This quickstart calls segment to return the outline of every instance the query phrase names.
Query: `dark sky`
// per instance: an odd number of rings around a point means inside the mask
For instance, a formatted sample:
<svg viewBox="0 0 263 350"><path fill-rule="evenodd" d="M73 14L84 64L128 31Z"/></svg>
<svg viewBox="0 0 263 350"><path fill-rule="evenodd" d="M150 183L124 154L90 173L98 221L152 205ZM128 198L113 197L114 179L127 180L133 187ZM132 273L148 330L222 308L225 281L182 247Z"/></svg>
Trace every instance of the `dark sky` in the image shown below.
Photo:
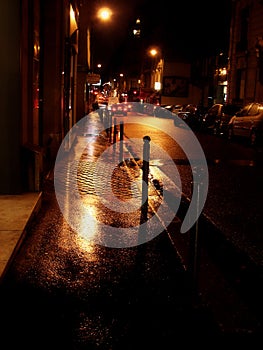
<svg viewBox="0 0 263 350"><path fill-rule="evenodd" d="M211 1L212 2L199 1L137 0L108 0L108 6L113 9L113 16L110 23L102 25L98 23L94 35L95 39L94 48L94 60L99 61L106 67L107 63L112 65L114 61L117 70L118 64L128 64L123 58L128 56L131 60L135 53L131 45L132 39L132 29L136 19L139 17L141 21L141 47L146 49L151 45L160 45L164 55L171 55L180 53L183 55L204 54L209 53L213 54L228 49L229 27L229 23L231 11L231 0ZM127 56L127 51L133 50Z"/></svg>
<svg viewBox="0 0 263 350"><path fill-rule="evenodd" d="M224 44L228 37L229 31L229 27L228 23L231 7L231 0L212 1L208 2L202 1L189 1L185 0L177 1L169 1L165 0L159 1L151 0L144 0L142 8L142 16L145 22L147 35L151 35L159 40L164 40L172 46L178 46L183 49L207 49L221 48ZM151 23L153 27L151 29Z"/></svg>

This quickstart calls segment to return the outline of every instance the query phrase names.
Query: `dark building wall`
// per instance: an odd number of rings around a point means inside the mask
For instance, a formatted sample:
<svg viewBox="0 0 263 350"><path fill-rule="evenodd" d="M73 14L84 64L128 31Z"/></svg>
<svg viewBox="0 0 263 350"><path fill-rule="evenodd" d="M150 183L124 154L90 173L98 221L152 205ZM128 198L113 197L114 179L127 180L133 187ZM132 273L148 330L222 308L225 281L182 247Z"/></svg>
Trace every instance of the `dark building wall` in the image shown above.
<svg viewBox="0 0 263 350"><path fill-rule="evenodd" d="M88 71L87 54L87 30L91 20L90 19L91 14L90 13L92 6L92 2L88 3L84 2L80 7L80 13L78 23L79 32L78 37L78 43L79 41L78 50L78 62L77 85L77 99L76 103L77 103L76 107L77 121L84 117L87 113L87 109L88 91L86 91L86 79Z"/></svg>
<svg viewBox="0 0 263 350"><path fill-rule="evenodd" d="M28 191L40 191L44 174L55 163L50 164L50 159L55 160L57 150L65 133L65 118L66 114L65 97L65 79L72 76L70 66L65 67L65 56L72 53L71 47L65 47L69 36L70 1L64 0L13 0L4 2L1 7L2 13L2 19L0 23L1 50L0 63L1 84L0 89L0 126L2 133L0 139L0 160L1 164L0 181L0 194L17 194Z"/></svg>
<svg viewBox="0 0 263 350"><path fill-rule="evenodd" d="M21 81L20 58L20 42L21 20L21 9L19 0L1 2L1 12L2 14L0 24L1 51L0 60L0 74L1 78L0 91L0 128L1 132L0 143L0 162L1 166L0 179L0 193L5 194L15 194L20 193L22 189L21 174L21 109Z"/></svg>
<svg viewBox="0 0 263 350"><path fill-rule="evenodd" d="M42 55L41 53L42 64L41 68L42 102L42 143L44 151L44 161L53 162L56 155L56 152L63 137L63 109L64 105L63 96L64 74L65 28L64 21L65 23L65 7L64 5L65 1L61 0L54 1L50 0L46 0L41 3L42 21L41 45Z"/></svg>
<svg viewBox="0 0 263 350"><path fill-rule="evenodd" d="M232 16L230 36L229 57L230 57L229 68L229 83L228 94L230 102L236 102L243 105L253 101L257 101L261 102L263 98L263 81L262 76L263 66L262 61L263 63L263 23L262 19L263 13L263 2L259 0L237 0L232 2Z"/></svg>

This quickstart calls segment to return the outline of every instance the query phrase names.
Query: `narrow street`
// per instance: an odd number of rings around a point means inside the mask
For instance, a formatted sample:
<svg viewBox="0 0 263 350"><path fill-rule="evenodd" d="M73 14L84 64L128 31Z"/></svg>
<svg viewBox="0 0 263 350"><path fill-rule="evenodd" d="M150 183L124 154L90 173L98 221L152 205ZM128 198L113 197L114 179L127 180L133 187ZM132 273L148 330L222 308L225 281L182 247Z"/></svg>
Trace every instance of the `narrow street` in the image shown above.
<svg viewBox="0 0 263 350"><path fill-rule="evenodd" d="M173 350L179 347L203 347L209 342L209 348L229 346L229 337L235 341L235 347L245 346L244 339L248 339L248 346L253 350L253 341L263 335L263 222L262 218L263 134L263 0L222 0L207 8L199 2L166 2L142 0L100 2L96 0L38 0L28 1L14 0L2 4L1 39L1 88L0 192L0 347L7 350L19 349L118 350Z"/></svg>
<svg viewBox="0 0 263 350"><path fill-rule="evenodd" d="M238 336L259 334L262 328L255 313L247 307L217 264L213 263L203 245L198 271L194 271L189 259L200 258L193 255L192 239L196 226L186 235L180 234L180 212L161 233L141 244L135 244L134 232L124 247L111 247L96 242L123 243L123 236L106 240L107 226L125 229L139 227L141 220L141 211L136 209L125 213L112 211L102 204L101 197L112 202L114 195L124 203L132 197L140 199L140 194L134 184L141 183L142 169L127 159L126 165L115 166L110 183L112 194L104 186L104 192L99 191L101 180L97 177L94 183L94 173L108 180L109 165L104 161L104 170L98 173L94 172L95 164L109 145L105 132L101 132L97 114L91 114L85 133L80 127L72 152L63 160L71 170L56 166L57 182L53 171L45 180L41 210L31 225L26 237L1 286L2 338L8 338L10 347L25 346L29 349L35 349L35 341L40 342L44 348L89 349L107 349L173 348L180 338L186 344L193 339L202 341L207 335L220 339L229 334ZM153 218L162 204L162 193L149 181L149 206L148 219ZM63 208L74 217L79 226L74 230L61 209L61 197L65 202ZM75 206L74 180L70 174L77 174L77 183L82 205ZM95 220L90 223L82 208L86 208ZM116 161L113 153L105 160ZM61 189L66 191L66 196L58 197L62 193ZM203 221L200 221L200 230L204 231Z"/></svg>

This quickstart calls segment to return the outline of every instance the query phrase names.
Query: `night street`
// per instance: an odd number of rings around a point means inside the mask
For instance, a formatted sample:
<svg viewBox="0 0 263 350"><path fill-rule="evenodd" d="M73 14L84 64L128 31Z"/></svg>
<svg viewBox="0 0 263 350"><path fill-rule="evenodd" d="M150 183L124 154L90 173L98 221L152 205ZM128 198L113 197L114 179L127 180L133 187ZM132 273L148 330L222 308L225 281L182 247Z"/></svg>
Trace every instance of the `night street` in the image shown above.
<svg viewBox="0 0 263 350"><path fill-rule="evenodd" d="M101 204L101 200L95 195L90 171L94 171L92 164L100 159L99 155L110 146L105 131L98 134L98 115L92 113L89 120L88 129L83 139L83 131L78 135L73 158L69 163L74 166L74 159L81 159L78 175L80 180L79 189L85 204L93 214L97 227L90 231L91 227L86 220L88 231L84 228L85 219L80 213L76 214L82 231L74 231L63 216L58 204L54 188L54 172L45 181L43 204L40 212L33 223L2 284L2 317L5 321L3 336L14 332L20 336L13 338L14 345L18 343L34 349L35 338L48 348L59 346L70 349L120 349L137 349L139 345L146 344L152 348L164 347L174 339L191 335L200 340L206 334L219 337L225 334L248 335L255 335L261 332L260 316L246 300L217 263L209 255L202 244L197 273L193 272L193 251L189 242L195 233L195 226L186 234L180 234L181 215L174 217L167 230L143 244L124 248L107 247L93 243L94 236L101 235L99 225L103 223L115 227L128 227L140 222L140 211L136 211L112 216L110 211ZM130 167L127 161L128 168L117 168L111 184L114 193L122 200L129 200L131 188L127 183L127 175L138 180L141 176L141 169ZM148 126L145 130L141 126L136 132L138 139L147 132L153 144L156 131L151 125L161 123L164 131L164 124L171 125L171 121L154 118L140 116ZM182 161L182 152L178 146L167 148L180 154L180 158L172 155L177 161L184 187L190 194L191 181L187 183L188 177L183 175L190 172L189 165ZM162 203L160 192L149 183L149 215L153 216ZM155 159L150 160L150 175L162 174L162 169L169 173L164 163L165 159ZM129 114L133 123L129 126L128 119L117 119L124 121L125 135L131 137L136 115ZM225 228L224 235L228 232L227 222L220 222L221 216L217 215L218 224ZM164 190L168 192L169 182L163 174ZM86 145L85 151L80 158L76 152ZM117 155L109 160L118 162L118 148L114 148ZM237 144L233 146L235 152L245 147ZM256 155L254 151L246 149L247 156ZM218 194L208 192L208 197L216 198ZM206 142L212 138L208 135L201 135ZM218 181L211 172L210 181ZM72 191L72 187L66 183L67 191ZM71 212L76 209L68 203ZM215 214L216 206L209 208ZM217 140L223 145L227 140ZM125 145L128 146L130 141L127 137ZM204 228L200 219L200 231ZM256 167L259 174L263 169ZM133 152L137 148L133 142ZM227 309L231 303L232 310Z"/></svg>
<svg viewBox="0 0 263 350"><path fill-rule="evenodd" d="M173 350L181 347L228 346L230 338L236 341L234 347L245 346L244 340L248 340L249 349L258 349L263 333L263 222L262 218L263 138L263 0L222 0L207 4L195 1L112 0L13 0L2 4L1 38L0 151L0 349L55 350Z"/></svg>

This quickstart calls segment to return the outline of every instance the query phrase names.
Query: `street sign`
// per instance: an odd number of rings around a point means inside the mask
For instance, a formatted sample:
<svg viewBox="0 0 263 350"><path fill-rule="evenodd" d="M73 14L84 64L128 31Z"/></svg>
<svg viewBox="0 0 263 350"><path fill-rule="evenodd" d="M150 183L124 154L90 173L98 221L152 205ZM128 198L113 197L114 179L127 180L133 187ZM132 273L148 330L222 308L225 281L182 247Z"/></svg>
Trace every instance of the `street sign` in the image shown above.
<svg viewBox="0 0 263 350"><path fill-rule="evenodd" d="M100 75L98 74L87 74L86 80L88 84L96 84L100 82Z"/></svg>

